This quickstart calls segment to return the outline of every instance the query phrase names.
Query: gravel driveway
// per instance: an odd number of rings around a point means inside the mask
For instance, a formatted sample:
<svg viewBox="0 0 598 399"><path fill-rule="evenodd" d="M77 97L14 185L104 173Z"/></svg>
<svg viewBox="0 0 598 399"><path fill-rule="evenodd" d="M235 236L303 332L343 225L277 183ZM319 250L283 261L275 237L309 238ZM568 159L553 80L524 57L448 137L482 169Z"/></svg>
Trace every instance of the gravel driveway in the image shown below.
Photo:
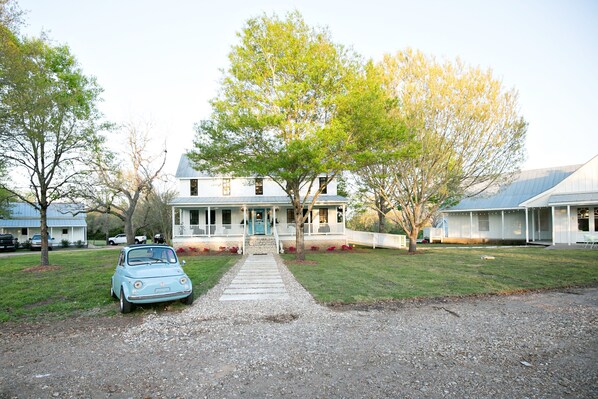
<svg viewBox="0 0 598 399"><path fill-rule="evenodd" d="M319 306L293 278L279 260L279 269L292 301L219 301L220 296L240 268L239 263L225 275L218 286L196 301L193 306L179 313L149 313L144 317L81 318L41 325L0 325L0 398L58 397L123 398L388 398L598 398L598 288L576 289L512 296L440 301L394 303L361 309L334 310Z"/></svg>

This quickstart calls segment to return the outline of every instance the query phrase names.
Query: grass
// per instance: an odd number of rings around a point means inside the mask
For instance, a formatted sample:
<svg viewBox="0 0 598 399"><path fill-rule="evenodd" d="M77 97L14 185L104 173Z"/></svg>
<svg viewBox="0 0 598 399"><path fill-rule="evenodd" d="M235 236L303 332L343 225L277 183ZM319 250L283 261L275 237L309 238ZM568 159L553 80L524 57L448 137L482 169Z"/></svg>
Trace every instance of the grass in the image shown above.
<svg viewBox="0 0 598 399"><path fill-rule="evenodd" d="M315 264L294 263L292 255L284 255L287 265L298 280L321 303L349 303L372 302L399 299L510 293L538 289L546 289L573 286L598 286L598 253L594 251L572 250L550 250L523 247L519 248L477 249L451 249L447 248L429 249L415 255L407 255L406 251L361 249L355 252L317 253L308 253L307 259ZM482 255L495 256L494 260L482 260Z"/></svg>
<svg viewBox="0 0 598 399"><path fill-rule="evenodd" d="M0 322L13 321L36 321L82 315L114 315L118 310L117 304L109 295L111 277L114 271L119 252L113 249L109 250L84 250L68 252L53 251L50 255L50 261L54 267L41 271L35 269L40 259L39 252L23 255L0 258ZM238 257L230 256L196 256L194 257L181 257L187 262L184 268L194 285L196 298L216 284L222 275L234 264ZM161 309L165 307L164 303L145 307Z"/></svg>

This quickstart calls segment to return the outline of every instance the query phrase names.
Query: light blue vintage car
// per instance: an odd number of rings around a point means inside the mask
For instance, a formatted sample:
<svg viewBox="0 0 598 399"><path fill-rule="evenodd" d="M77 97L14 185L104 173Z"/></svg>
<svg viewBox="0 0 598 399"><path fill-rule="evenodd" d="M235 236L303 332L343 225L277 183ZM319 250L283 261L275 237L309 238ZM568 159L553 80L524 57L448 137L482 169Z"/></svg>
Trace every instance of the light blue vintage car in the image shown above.
<svg viewBox="0 0 598 399"><path fill-rule="evenodd" d="M148 245L130 245L121 250L116 269L111 281L111 295L119 300L121 313L129 313L138 304L143 304L167 301L179 300L188 305L192 304L194 299L192 283L181 267L185 262L180 263L173 248L165 245Z"/></svg>

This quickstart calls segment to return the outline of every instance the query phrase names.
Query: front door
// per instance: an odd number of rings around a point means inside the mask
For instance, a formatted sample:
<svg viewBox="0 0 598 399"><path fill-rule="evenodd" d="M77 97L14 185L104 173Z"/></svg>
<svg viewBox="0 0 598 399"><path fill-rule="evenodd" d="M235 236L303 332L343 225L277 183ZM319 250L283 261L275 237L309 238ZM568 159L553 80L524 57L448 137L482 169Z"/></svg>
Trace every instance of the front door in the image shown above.
<svg viewBox="0 0 598 399"><path fill-rule="evenodd" d="M259 235L264 235L265 233L265 210L263 209L255 209L254 212L255 212L254 217L254 226L253 230L254 234Z"/></svg>

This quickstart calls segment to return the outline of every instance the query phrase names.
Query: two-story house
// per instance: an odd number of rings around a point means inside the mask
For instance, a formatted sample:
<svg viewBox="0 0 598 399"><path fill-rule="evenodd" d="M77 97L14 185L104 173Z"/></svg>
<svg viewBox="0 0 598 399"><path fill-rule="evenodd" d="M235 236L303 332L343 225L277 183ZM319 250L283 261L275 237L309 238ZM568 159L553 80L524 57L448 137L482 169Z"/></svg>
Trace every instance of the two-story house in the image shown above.
<svg viewBox="0 0 598 399"><path fill-rule="evenodd" d="M248 177L213 176L193 169L188 158L184 154L180 160L176 173L179 195L169 203L172 207L173 243L174 247L193 247L217 250L222 247L237 247L242 249L254 242L253 237L258 237L262 242L269 241L279 249L295 246L295 226L294 211L288 196L280 186L270 178ZM327 184L323 175L315 182L313 187L326 184L307 219L304 228L306 249L312 246L324 247L333 245L340 246L346 243L345 228L345 214L347 201L345 197L337 195L337 183L335 179ZM307 186L302 194L307 195Z"/></svg>

